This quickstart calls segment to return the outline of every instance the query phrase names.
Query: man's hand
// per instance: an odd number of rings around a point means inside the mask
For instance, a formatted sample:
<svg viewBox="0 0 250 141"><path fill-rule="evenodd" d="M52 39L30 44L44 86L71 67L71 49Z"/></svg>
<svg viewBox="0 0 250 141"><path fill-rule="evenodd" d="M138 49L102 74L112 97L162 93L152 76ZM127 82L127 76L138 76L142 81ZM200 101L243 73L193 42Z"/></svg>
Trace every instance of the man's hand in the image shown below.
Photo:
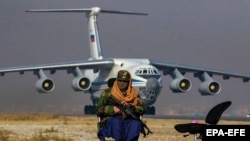
<svg viewBox="0 0 250 141"><path fill-rule="evenodd" d="M129 105L130 104L125 101L121 101L121 104L125 106Z"/></svg>
<svg viewBox="0 0 250 141"><path fill-rule="evenodd" d="M118 107L114 106L113 109L114 113L117 114L121 114L122 112Z"/></svg>

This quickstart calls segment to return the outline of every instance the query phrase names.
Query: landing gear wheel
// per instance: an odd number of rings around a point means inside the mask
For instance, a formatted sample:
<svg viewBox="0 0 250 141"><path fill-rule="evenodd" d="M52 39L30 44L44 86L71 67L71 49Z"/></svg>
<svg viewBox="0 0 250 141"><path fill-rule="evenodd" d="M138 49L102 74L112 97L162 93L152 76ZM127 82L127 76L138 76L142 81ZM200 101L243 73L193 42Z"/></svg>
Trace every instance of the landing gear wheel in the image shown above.
<svg viewBox="0 0 250 141"><path fill-rule="evenodd" d="M145 113L143 114L148 115L155 115L155 107L153 106L149 107L147 107L147 109Z"/></svg>
<svg viewBox="0 0 250 141"><path fill-rule="evenodd" d="M84 106L84 113L85 115L89 115L96 114L96 106L91 105L88 105Z"/></svg>

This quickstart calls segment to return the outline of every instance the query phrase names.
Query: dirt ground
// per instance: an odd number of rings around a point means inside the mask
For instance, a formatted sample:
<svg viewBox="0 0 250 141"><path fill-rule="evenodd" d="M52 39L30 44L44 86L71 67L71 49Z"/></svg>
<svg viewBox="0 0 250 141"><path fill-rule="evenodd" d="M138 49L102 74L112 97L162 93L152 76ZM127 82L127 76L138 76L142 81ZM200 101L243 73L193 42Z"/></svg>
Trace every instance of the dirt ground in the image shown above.
<svg viewBox="0 0 250 141"><path fill-rule="evenodd" d="M99 141L96 135L97 131L97 116L63 116L45 117L41 118L25 116L23 117L16 117L14 118L10 116L6 116L4 117L0 115L0 132L4 132L8 133L8 138L7 136L8 141L26 141L30 139L35 136L51 136L53 135L74 141ZM141 135L139 140L142 141L193 141L195 136L191 135L186 137L182 136L185 134L178 133L174 128L174 124L186 123L190 123L192 120L170 119L162 119L146 118L142 118L146 122L149 127L154 133L149 135L145 138ZM250 124L250 121L220 121L219 125L220 124ZM204 121L200 121L201 124ZM1 141L1 134L0 139Z"/></svg>

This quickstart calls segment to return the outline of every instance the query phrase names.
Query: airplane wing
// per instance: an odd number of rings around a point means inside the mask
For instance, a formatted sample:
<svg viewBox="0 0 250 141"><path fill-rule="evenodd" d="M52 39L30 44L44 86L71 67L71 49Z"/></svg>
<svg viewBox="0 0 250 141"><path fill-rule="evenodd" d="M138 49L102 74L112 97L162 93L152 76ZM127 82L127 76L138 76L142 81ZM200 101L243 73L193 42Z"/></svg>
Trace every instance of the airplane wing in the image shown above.
<svg viewBox="0 0 250 141"><path fill-rule="evenodd" d="M243 74L233 73L225 71L216 70L203 68L193 66L189 66L173 64L160 61L150 60L150 63L154 66L160 70L164 71L165 74L167 74L176 69L177 69L182 73L189 72L193 72L194 74L194 76L196 76L200 74L205 72L209 74L210 76L214 74L223 76L223 79L229 79L231 77L237 78L241 78L243 81L244 82L248 82L250 79L250 74Z"/></svg>
<svg viewBox="0 0 250 141"><path fill-rule="evenodd" d="M14 72L18 72L21 74L22 74L26 71L33 71L35 72L42 69L43 70L51 70L49 71L54 72L57 70L65 70L69 71L77 67L80 69L96 69L105 68L113 66L114 63L112 59L102 59L100 60L93 60L81 61L67 62L48 64L44 64L29 66L10 67L6 68L0 68L0 74L2 77L5 73Z"/></svg>
<svg viewBox="0 0 250 141"><path fill-rule="evenodd" d="M31 71L36 75L37 75L39 79L37 80L36 84L36 88L39 93L47 93L53 91L55 87L53 80L47 77L44 71L50 71L51 74L53 74L58 70L66 70L68 74L69 73L72 73L75 77L72 82L72 87L77 91L87 91L91 87L91 83L90 76L86 76L82 74L81 69L92 69L97 72L100 69L111 67L113 66L114 62L112 59L102 59L98 60L91 60L83 61L67 62L59 63L38 65L28 66L13 67L5 68L0 69L0 76L2 76L6 74L4 73L19 72L20 74L24 74L24 72Z"/></svg>
<svg viewBox="0 0 250 141"><path fill-rule="evenodd" d="M170 84L170 87L173 92L186 92L190 90L192 84L190 80L186 77L183 75L187 72L193 73L193 76L199 78L201 82L200 86L199 87L199 92L203 95L212 95L219 94L221 90L221 86L219 82L218 82L212 79L213 75L223 76L221 77L225 80L226 80L232 77L242 79L243 82L249 82L250 78L250 73L249 75L245 74L231 73L226 71L222 71L209 69L197 67L181 65L173 64L170 63L153 60L149 60L151 65L155 66L155 67L163 72L163 75L170 75L173 79Z"/></svg>

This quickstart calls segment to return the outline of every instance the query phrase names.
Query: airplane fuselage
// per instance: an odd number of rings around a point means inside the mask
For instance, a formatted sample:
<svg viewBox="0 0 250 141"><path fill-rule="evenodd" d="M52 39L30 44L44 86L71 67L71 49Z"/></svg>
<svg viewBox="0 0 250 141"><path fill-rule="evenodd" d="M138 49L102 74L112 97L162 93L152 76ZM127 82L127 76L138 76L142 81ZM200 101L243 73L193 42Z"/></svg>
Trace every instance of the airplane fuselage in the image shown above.
<svg viewBox="0 0 250 141"><path fill-rule="evenodd" d="M115 79L118 71L122 69L129 70L132 76L132 86L138 90L140 96L143 100L146 105L149 106L154 104L157 98L160 93L162 86L162 78L160 73L157 68L151 65L148 59L119 59L115 58L114 61L114 65L112 68L102 69L96 72L96 73L92 70L86 70L84 74L86 76L95 75L95 77L93 77L91 89L89 91L92 95L91 97L93 102L97 102L100 96L102 90L108 88L108 81L112 79Z"/></svg>

